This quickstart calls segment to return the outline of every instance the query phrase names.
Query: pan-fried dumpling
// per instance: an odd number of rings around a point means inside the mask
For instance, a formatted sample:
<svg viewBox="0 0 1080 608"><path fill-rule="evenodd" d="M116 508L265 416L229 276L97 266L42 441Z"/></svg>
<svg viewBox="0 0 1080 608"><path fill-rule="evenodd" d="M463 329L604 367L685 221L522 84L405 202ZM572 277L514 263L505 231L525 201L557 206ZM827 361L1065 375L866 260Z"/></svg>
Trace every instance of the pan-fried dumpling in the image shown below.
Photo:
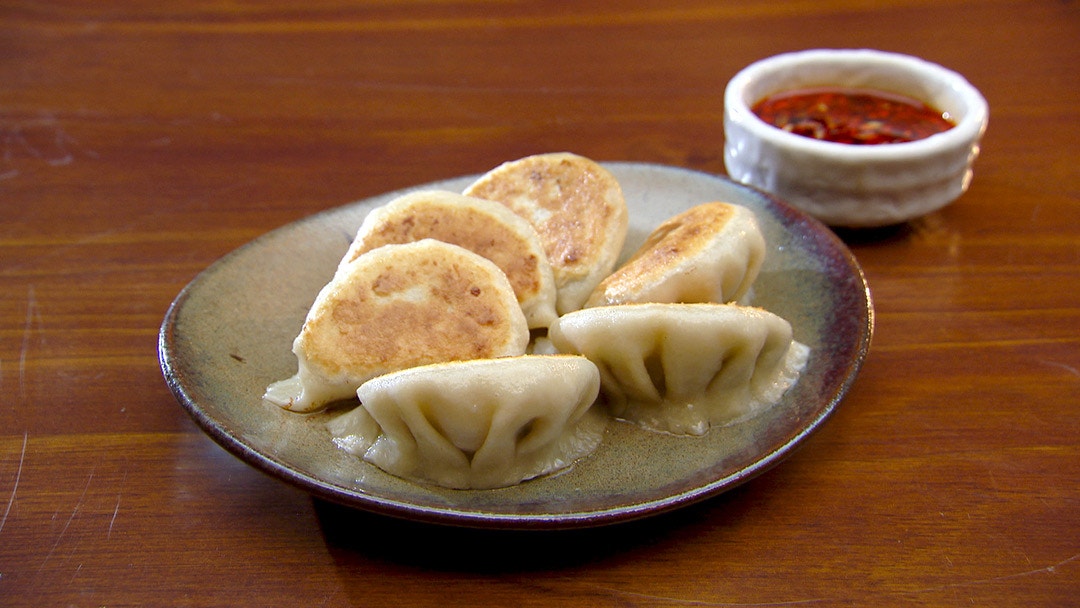
<svg viewBox="0 0 1080 608"><path fill-rule="evenodd" d="M299 362L297 375L269 386L263 398L286 409L304 412L317 410L334 401L355 397L355 391L363 382L378 375L413 366L446 361L524 355L530 335L522 310L504 273L492 262L462 247L425 238L413 243L383 246L358 257L323 288L310 309L292 348Z"/></svg>
<svg viewBox="0 0 1080 608"><path fill-rule="evenodd" d="M599 164L587 158L569 153L537 154L505 163L491 170L465 189L464 194L499 202L531 222L538 233L554 273L557 292L557 311L561 314L579 309L599 282L612 271L622 250L628 230L628 210L621 187L615 177Z"/></svg>
<svg viewBox="0 0 1080 608"><path fill-rule="evenodd" d="M556 316L556 291L551 267L535 230L528 221L499 203L447 191L425 190L403 195L370 212L360 227L355 238L340 264L341 270L362 254L383 245L407 243L425 238L432 238L466 248L492 261L505 272L523 309L530 328L546 328Z"/></svg>
<svg viewBox="0 0 1080 608"><path fill-rule="evenodd" d="M765 241L752 211L744 207L722 202L712 202L695 206L661 223L627 262L601 282L586 303L586 307L633 303L724 303L737 301L747 293L757 276L765 256Z"/></svg>
<svg viewBox="0 0 1080 608"><path fill-rule="evenodd" d="M585 309L561 317L550 327L549 338L560 352L584 355L600 368L603 398L615 416L638 424L644 428L676 434L702 435L713 425L723 425L747 417L778 401L785 391L795 383L808 358L809 348L793 340L790 323L765 310L728 304L629 304Z"/></svg>
<svg viewBox="0 0 1080 608"><path fill-rule="evenodd" d="M361 406L327 423L335 444L398 477L459 489L485 489L510 486L531 478L560 470L592 452L601 441L607 417L591 408L599 392L599 376L596 366L583 357L560 355L526 355L522 356L427 365L380 376L363 384L357 391Z"/></svg>

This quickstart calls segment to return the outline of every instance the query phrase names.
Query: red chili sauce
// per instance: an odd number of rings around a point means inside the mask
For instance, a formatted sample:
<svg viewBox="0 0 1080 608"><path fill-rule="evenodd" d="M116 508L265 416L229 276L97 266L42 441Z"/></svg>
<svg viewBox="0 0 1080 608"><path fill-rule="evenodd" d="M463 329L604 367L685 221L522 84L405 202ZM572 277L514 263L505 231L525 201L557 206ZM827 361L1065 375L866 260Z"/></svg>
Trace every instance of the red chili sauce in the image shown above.
<svg viewBox="0 0 1080 608"><path fill-rule="evenodd" d="M875 90L823 88L789 91L766 97L752 106L752 111L765 122L792 133L806 137L840 143L863 145L898 143L922 139L956 126L946 114L914 99Z"/></svg>

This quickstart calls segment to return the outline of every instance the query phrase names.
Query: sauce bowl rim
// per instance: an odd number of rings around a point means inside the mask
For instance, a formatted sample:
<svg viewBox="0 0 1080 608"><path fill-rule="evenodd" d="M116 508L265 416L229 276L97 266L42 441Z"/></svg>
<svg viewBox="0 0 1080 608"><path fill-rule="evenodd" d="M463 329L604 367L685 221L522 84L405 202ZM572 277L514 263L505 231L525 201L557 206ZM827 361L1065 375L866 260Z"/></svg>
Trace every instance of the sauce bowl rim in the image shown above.
<svg viewBox="0 0 1080 608"><path fill-rule="evenodd" d="M912 55L869 49L812 49L783 53L759 60L743 68L729 82L724 92L725 121L739 124L755 137L778 147L786 147L809 154L829 156L841 161L898 160L969 146L981 137L988 124L988 105L982 94L960 73ZM748 91L763 79L777 73L812 65L823 65L862 70L878 67L909 73L915 78L934 83L953 92L959 101L958 106L937 109L962 114L953 128L916 141L871 145L855 145L815 139L791 133L764 121L751 110L751 105L763 96L748 101ZM772 90L778 92L800 88L780 86ZM843 83L835 83L839 87L850 86ZM905 93L927 103L916 95ZM831 86L825 82L819 86Z"/></svg>

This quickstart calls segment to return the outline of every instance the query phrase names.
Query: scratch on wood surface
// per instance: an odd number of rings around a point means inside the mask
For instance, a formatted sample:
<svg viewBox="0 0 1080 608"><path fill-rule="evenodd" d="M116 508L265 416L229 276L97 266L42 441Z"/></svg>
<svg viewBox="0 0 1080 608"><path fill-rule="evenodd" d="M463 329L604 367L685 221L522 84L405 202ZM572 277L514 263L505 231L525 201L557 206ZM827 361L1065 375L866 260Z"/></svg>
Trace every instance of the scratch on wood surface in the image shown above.
<svg viewBox="0 0 1080 608"><path fill-rule="evenodd" d="M24 465L28 442L28 432L24 432L23 441L18 465L16 471L15 478L6 508L3 515L0 519L0 533L3 530L15 500L16 494L20 481Z"/></svg>
<svg viewBox="0 0 1080 608"><path fill-rule="evenodd" d="M95 473L96 468L89 473L87 480L82 492L73 509L71 514L55 540L52 546L44 558L38 569L39 573L44 568L63 539L72 523L77 516L82 506Z"/></svg>
<svg viewBox="0 0 1080 608"><path fill-rule="evenodd" d="M77 141L61 127L59 120L52 112L41 111L36 118L0 121L0 176L0 180L11 179L19 176L21 172L16 163L23 159L42 162L52 167L70 165L75 159L75 151L79 146ZM79 151L90 157L97 157L96 153L86 150Z"/></svg>
<svg viewBox="0 0 1080 608"><path fill-rule="evenodd" d="M1080 552L1049 566L1038 568L1017 573L982 579L947 584L923 589L912 592L917 594L933 592L952 588L982 585L1041 574L1055 574L1058 568L1080 559Z"/></svg>
<svg viewBox="0 0 1080 608"><path fill-rule="evenodd" d="M106 539L110 539L111 535L117 516L119 512L121 500L121 494L118 493L116 502L113 513L110 520L106 537Z"/></svg>
<svg viewBox="0 0 1080 608"><path fill-rule="evenodd" d="M39 324L41 323L41 317L38 308L35 289L33 285L29 285L27 292L27 296L26 313L24 322L22 339L19 358L19 362L18 379L20 396L25 398L26 394L25 376L26 360L28 354L35 321Z"/></svg>
<svg viewBox="0 0 1080 608"><path fill-rule="evenodd" d="M123 486L126 481L127 474L127 470L125 469L123 477L121 481L121 489L117 493L116 502L108 527L106 539L110 539L120 509L122 493L123 493Z"/></svg>
<svg viewBox="0 0 1080 608"><path fill-rule="evenodd" d="M1080 377L1080 369L1062 362L1047 360L1040 360L1040 362L1049 366L1057 367L1064 370L1068 372L1073 376Z"/></svg>

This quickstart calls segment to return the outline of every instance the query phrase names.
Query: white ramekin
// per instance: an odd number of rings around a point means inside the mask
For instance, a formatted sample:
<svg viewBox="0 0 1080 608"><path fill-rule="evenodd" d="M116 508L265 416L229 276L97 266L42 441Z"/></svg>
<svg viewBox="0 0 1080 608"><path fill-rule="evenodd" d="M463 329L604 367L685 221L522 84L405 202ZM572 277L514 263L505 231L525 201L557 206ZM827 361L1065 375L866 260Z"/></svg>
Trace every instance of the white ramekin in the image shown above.
<svg viewBox="0 0 1080 608"><path fill-rule="evenodd" d="M724 98L725 166L731 179L768 191L828 224L849 227L875 227L903 222L946 206L967 190L988 118L988 106L982 95L960 74L924 60L906 55L865 49L819 49L775 55L745 67L727 85ZM750 110L753 104L769 95L784 91L819 87L874 89L913 97L949 114L956 126L944 132L911 142L861 146L823 141L796 135L765 123Z"/></svg>

